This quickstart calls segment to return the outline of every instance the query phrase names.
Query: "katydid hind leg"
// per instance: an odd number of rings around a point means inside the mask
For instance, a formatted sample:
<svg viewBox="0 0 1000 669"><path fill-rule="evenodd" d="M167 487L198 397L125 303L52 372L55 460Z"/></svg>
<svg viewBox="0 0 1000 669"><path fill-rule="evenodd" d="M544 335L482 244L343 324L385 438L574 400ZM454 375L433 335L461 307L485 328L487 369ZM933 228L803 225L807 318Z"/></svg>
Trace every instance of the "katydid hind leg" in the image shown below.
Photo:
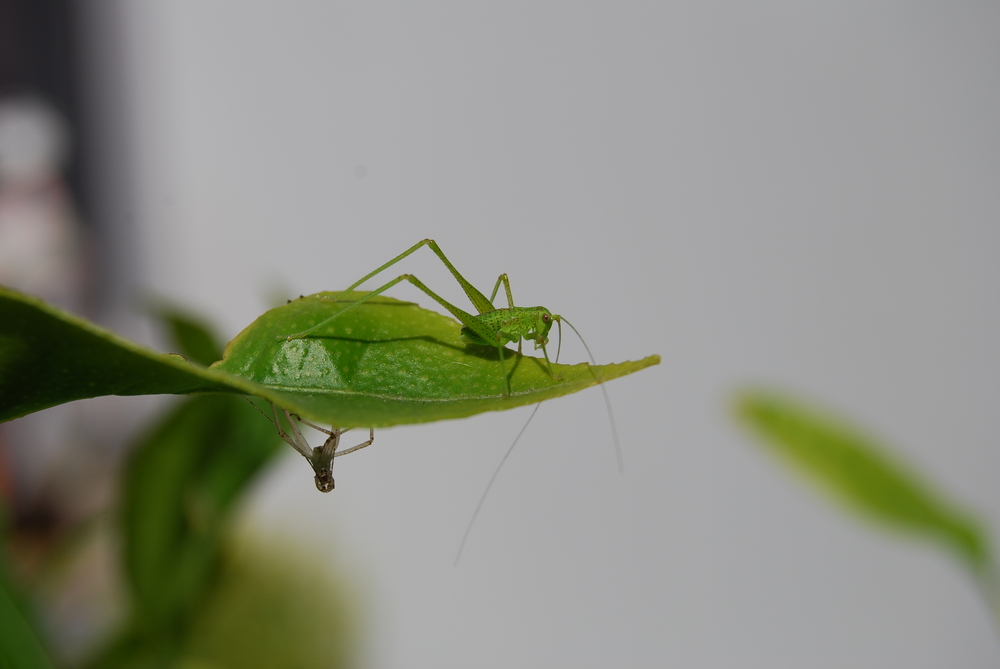
<svg viewBox="0 0 1000 669"><path fill-rule="evenodd" d="M455 306L434 292L414 275L405 274L396 278L352 303L347 307L305 330L294 334L278 337L279 340L283 339L287 340L303 338L341 316L402 281L408 281L437 302L447 310L464 325L486 341L490 341L496 338L494 333L488 328L475 316Z"/></svg>
<svg viewBox="0 0 1000 669"><path fill-rule="evenodd" d="M485 296L468 281L455 267L446 256L434 240L424 240L432 250L446 266L463 289L467 296L475 307L478 313L481 314L494 310L492 300L487 300Z"/></svg>
<svg viewBox="0 0 1000 669"><path fill-rule="evenodd" d="M277 336L278 340L291 340L304 338L336 319L355 308L359 306L400 282L407 279L408 275L401 275L361 298L350 303L350 305L327 318L313 325L305 330L292 334L284 336Z"/></svg>
<svg viewBox="0 0 1000 669"><path fill-rule="evenodd" d="M474 316L450 303L435 293L414 275L403 275L409 282L436 301L447 310L466 327L478 336L482 341L487 342L496 341L504 383L504 397L510 397L510 386L506 371L504 342L498 338L498 333L491 329L481 318Z"/></svg>
<svg viewBox="0 0 1000 669"><path fill-rule="evenodd" d="M463 289L479 313L493 310L492 301L486 299L484 295L470 283L464 277L450 261L433 239L424 239L413 246L409 249L378 268L350 286L345 292L352 290L371 278L405 258L423 246L428 246L446 266Z"/></svg>
<svg viewBox="0 0 1000 669"><path fill-rule="evenodd" d="M507 273L504 273L499 276L494 288L490 300L491 305L495 299L500 286L502 283L504 285L508 303L508 307L512 309L514 308L514 303Z"/></svg>
<svg viewBox="0 0 1000 669"><path fill-rule="evenodd" d="M424 239L348 287L344 292L350 292L371 278L410 255L422 246L427 245L435 253L456 279L480 315L494 310L492 299L488 299L465 278L450 261L434 240ZM303 338L358 305L377 295L412 275L402 275L382 286L341 311L303 331L285 336L287 340ZM456 313L459 309L433 293L422 284L410 280L420 288L450 311L466 325L471 327L470 323ZM513 306L509 284L506 275L502 275L510 304Z"/></svg>

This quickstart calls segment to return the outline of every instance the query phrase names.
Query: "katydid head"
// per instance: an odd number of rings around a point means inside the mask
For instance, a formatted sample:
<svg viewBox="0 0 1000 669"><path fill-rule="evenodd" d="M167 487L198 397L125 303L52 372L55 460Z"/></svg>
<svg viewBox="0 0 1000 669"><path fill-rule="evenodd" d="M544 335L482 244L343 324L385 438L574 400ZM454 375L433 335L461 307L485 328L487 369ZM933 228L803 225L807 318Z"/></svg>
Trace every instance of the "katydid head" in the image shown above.
<svg viewBox="0 0 1000 669"><path fill-rule="evenodd" d="M551 329L553 322L557 322L561 321L561 317L552 313L544 307L539 306L534 308L534 316L531 322L529 331L525 339L530 339L534 341L534 347L536 350L543 347L549 343L548 334Z"/></svg>

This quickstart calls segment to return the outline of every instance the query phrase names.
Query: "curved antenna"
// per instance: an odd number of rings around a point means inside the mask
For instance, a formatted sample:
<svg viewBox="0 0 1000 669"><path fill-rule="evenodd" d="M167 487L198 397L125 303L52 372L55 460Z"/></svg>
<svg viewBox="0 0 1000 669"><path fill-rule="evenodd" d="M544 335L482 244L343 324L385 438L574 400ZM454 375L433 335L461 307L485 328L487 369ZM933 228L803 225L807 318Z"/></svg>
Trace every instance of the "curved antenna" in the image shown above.
<svg viewBox="0 0 1000 669"><path fill-rule="evenodd" d="M624 462L619 440L618 433L610 401L609 396L603 382L599 384L602 391L608 411L610 424L614 443L619 474L624 474ZM584 346L587 352L593 366L597 366L596 361L585 341L573 324L564 318L560 317L560 319L565 321L574 331ZM597 379L601 381L599 374Z"/></svg>
<svg viewBox="0 0 1000 669"><path fill-rule="evenodd" d="M561 326L562 320L562 316L557 320L558 328L558 342L556 358L556 364L557 364L561 354L562 332Z"/></svg>
<svg viewBox="0 0 1000 669"><path fill-rule="evenodd" d="M489 492L500 471L516 445L540 407L542 403L538 403L513 442L503 457L493 474L481 497L477 506L468 524L460 544L453 566L457 566L472 528L478 515Z"/></svg>

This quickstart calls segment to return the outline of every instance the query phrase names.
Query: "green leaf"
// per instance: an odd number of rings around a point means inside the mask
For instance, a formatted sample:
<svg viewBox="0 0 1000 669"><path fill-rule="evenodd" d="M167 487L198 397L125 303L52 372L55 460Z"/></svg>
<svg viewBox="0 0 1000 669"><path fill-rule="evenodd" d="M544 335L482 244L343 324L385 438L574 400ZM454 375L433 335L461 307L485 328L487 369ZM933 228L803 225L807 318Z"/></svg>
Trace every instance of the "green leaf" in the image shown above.
<svg viewBox="0 0 1000 669"><path fill-rule="evenodd" d="M614 365L553 365L558 381L549 376L544 360L507 351L507 368L511 375L512 397L502 398L502 381L496 349L467 345L459 338L459 323L413 304L385 298L375 298L307 339L287 341L280 337L316 324L344 306L325 293L307 297L265 313L226 347L225 359L205 370L175 355L160 355L37 299L0 286L0 422L64 402L104 395L179 394L212 391L257 395L308 419L342 427L376 427L463 417L484 411L509 409L560 396L658 364L660 356Z"/></svg>
<svg viewBox="0 0 1000 669"><path fill-rule="evenodd" d="M153 313L162 320L168 328L179 353L191 361L204 366L208 366L222 358L222 346L218 344L209 327L203 320L175 307L165 305L154 308Z"/></svg>
<svg viewBox="0 0 1000 669"><path fill-rule="evenodd" d="M158 354L40 300L0 286L0 421L8 420L48 407L75 400L106 395L177 394L208 390L233 391L232 382L221 375L213 375L191 365L178 356ZM253 392L252 386L242 392Z"/></svg>
<svg viewBox="0 0 1000 669"><path fill-rule="evenodd" d="M361 601L353 598L355 581L349 573L333 570L337 562L330 554L281 536L267 537L244 535L226 545L220 571L211 595L198 612L179 667L210 667L324 669L358 666L357 650L364 631Z"/></svg>
<svg viewBox="0 0 1000 669"><path fill-rule="evenodd" d="M281 442L273 427L243 398L221 395L209 395L188 399L160 421L135 449L126 469L122 507L126 569L139 607L150 619L189 615L205 591L220 549L220 537L227 524L232 505L246 485L277 450Z"/></svg>
<svg viewBox="0 0 1000 669"><path fill-rule="evenodd" d="M7 562L7 552L6 547L8 531L7 522L7 509L0 498L0 669L49 669L53 666L46 653L31 615L27 608L22 592L13 584Z"/></svg>
<svg viewBox="0 0 1000 669"><path fill-rule="evenodd" d="M51 669L52 665L36 635L18 608L0 578L0 667L7 669Z"/></svg>
<svg viewBox="0 0 1000 669"><path fill-rule="evenodd" d="M277 452L282 442L273 428L248 402L236 396L213 394L186 399L162 418L135 446L125 469L121 504L124 565L132 595L131 619L121 634L96 657L92 666L109 667L163 666L165 658L178 656L207 600L214 596L233 509L247 486Z"/></svg>
<svg viewBox="0 0 1000 669"><path fill-rule="evenodd" d="M789 398L763 391L748 391L740 394L737 407L739 419L761 438L763 444L789 464L836 498L864 515L889 527L901 529L945 543L979 577L987 576L989 561L988 539L982 528L965 512L943 498L919 477L898 461L875 439L843 420L805 406Z"/></svg>
<svg viewBox="0 0 1000 669"><path fill-rule="evenodd" d="M510 377L511 397L503 397L504 382L496 348L466 344L460 337L460 323L411 303L378 296L305 338L288 340L286 336L306 329L346 307L364 293L321 293L298 299L265 313L227 345L223 360L211 367L257 382L271 391L269 397L281 397L281 406L294 407L301 416L341 427L374 427L458 418L486 411L510 409L571 393L659 363L659 355L617 365L553 365L554 380L543 359L525 356L507 349L506 366Z"/></svg>

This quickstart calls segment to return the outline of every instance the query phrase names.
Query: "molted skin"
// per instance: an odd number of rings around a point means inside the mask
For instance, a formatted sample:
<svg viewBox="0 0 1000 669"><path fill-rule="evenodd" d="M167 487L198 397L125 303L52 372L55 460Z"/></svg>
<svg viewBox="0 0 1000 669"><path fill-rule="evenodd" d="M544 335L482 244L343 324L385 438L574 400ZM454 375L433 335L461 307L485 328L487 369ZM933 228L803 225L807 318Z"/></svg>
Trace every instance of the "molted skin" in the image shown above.
<svg viewBox="0 0 1000 669"><path fill-rule="evenodd" d="M340 438L350 428L340 429L332 426L329 430L309 422L283 408L282 411L292 434L287 433L282 429L275 406L272 402L273 423L280 437L304 457L313 469L315 474L315 485L320 492L331 492L335 487L333 474L334 458L365 448L374 442L374 430L369 428L369 440L338 453ZM298 421L328 435L323 445L311 448L297 423Z"/></svg>

